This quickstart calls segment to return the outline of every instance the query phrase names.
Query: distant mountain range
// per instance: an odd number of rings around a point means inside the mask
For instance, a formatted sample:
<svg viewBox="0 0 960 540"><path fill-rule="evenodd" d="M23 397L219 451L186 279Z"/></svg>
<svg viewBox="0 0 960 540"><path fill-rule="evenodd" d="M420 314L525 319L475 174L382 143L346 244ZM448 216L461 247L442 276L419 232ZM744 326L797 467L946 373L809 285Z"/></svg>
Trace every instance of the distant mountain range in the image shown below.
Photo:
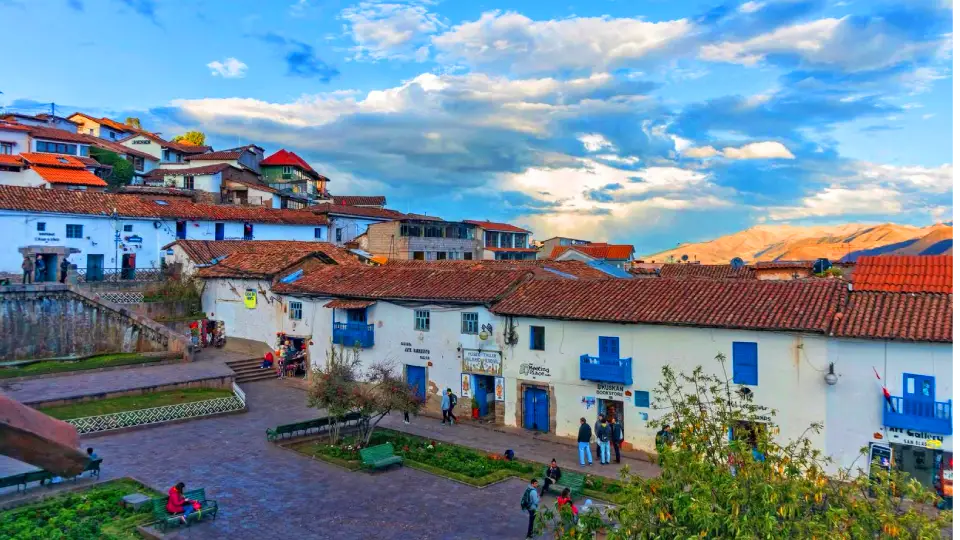
<svg viewBox="0 0 960 540"><path fill-rule="evenodd" d="M700 243L682 244L676 248L640 258L646 261L667 262L671 259L679 263L686 254L688 261L698 261L704 264L724 264L738 256L748 263L779 260L812 260L823 257L836 261L852 261L862 255L899 254L909 255L952 254L952 221L925 227L919 227L887 223L878 225L851 224L836 226L821 226L759 225L737 233Z"/></svg>

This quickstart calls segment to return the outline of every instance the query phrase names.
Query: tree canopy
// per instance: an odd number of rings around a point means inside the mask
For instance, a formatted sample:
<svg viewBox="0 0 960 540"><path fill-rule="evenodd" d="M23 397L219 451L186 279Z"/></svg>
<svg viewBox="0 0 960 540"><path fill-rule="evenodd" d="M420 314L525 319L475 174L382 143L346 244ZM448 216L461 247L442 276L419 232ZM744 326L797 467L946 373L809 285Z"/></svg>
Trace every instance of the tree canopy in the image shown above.
<svg viewBox="0 0 960 540"><path fill-rule="evenodd" d="M124 122L125 125L139 129L142 129L141 123L138 117L127 117Z"/></svg>
<svg viewBox="0 0 960 540"><path fill-rule="evenodd" d="M197 131L188 131L183 134L177 136L173 138L173 142L174 142L196 146L204 146L206 138L204 133Z"/></svg>
<svg viewBox="0 0 960 540"><path fill-rule="evenodd" d="M117 188L129 184L134 175L134 169L132 164L127 160L114 152L94 147L91 147L90 152L91 157L104 165L112 167L111 174L105 180L111 188Z"/></svg>

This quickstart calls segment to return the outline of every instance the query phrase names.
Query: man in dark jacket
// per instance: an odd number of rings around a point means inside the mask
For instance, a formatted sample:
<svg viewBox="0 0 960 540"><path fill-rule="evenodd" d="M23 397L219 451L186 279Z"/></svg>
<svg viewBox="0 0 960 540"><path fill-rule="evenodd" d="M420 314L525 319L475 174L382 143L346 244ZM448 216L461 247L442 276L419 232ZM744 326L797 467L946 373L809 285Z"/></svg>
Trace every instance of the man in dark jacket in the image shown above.
<svg viewBox="0 0 960 540"><path fill-rule="evenodd" d="M624 433L622 425L618 423L615 416L611 421L611 443L614 450L616 463L621 463L620 448L624 438Z"/></svg>
<svg viewBox="0 0 960 540"><path fill-rule="evenodd" d="M612 431L605 418L601 423L598 430L597 437L598 443L601 448L601 456L600 461L602 465L610 463L610 449L611 433Z"/></svg>
<svg viewBox="0 0 960 540"><path fill-rule="evenodd" d="M580 426L578 434L578 441L579 461L581 467L585 465L584 460L584 454L588 459L591 466L593 462L593 457L590 447L591 435L591 429L586 423L585 418L581 417L580 422Z"/></svg>
<svg viewBox="0 0 960 540"><path fill-rule="evenodd" d="M59 283L64 284L67 276L70 264L68 259L69 258L65 256L60 264L60 276Z"/></svg>
<svg viewBox="0 0 960 540"><path fill-rule="evenodd" d="M604 415L600 414L597 419L594 425L593 432L597 438L596 445L596 452L598 459L601 458L601 447L599 437L600 424L604 421Z"/></svg>

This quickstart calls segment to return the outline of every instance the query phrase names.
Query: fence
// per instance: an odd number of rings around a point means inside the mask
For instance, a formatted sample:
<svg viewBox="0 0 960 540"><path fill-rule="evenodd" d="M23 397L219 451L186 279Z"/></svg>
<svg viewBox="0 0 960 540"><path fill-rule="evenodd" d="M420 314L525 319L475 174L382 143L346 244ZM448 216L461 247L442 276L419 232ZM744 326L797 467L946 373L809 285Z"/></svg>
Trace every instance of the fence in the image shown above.
<svg viewBox="0 0 960 540"><path fill-rule="evenodd" d="M104 432L120 429L158 424L178 420L196 418L217 414L242 410L246 407L246 397L242 390L234 383L232 396L132 411L127 411L102 415L65 420L76 427L79 435Z"/></svg>
<svg viewBox="0 0 960 540"><path fill-rule="evenodd" d="M162 271L158 268L76 268L79 283L97 282L110 282L133 281L138 282L161 281L163 277Z"/></svg>

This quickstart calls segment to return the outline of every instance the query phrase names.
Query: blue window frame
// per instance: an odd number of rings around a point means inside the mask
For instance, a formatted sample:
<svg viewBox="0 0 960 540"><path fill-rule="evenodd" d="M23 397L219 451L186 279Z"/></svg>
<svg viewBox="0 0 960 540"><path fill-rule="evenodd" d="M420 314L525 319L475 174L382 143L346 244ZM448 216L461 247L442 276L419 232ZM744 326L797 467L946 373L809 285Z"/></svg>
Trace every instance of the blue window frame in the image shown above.
<svg viewBox="0 0 960 540"><path fill-rule="evenodd" d="M619 358L619 337L607 337L601 336L598 341L599 341L598 345L599 355L600 358Z"/></svg>
<svg viewBox="0 0 960 540"><path fill-rule="evenodd" d="M733 382L736 384L749 385L758 385L758 345L754 342L733 342L732 353L733 363Z"/></svg>
<svg viewBox="0 0 960 540"><path fill-rule="evenodd" d="M415 330L425 332L430 330L430 312L427 310L415 310Z"/></svg>
<svg viewBox="0 0 960 540"><path fill-rule="evenodd" d="M133 230L133 225L131 224L127 224L123 225L123 231L126 232L132 232Z"/></svg>
<svg viewBox="0 0 960 540"><path fill-rule="evenodd" d="M318 227L314 229L314 235L315 239L320 240L324 239L323 238L323 228Z"/></svg>
<svg viewBox="0 0 960 540"><path fill-rule="evenodd" d="M643 407L650 408L650 399L648 391L634 391L634 399L636 407Z"/></svg>
<svg viewBox="0 0 960 540"><path fill-rule="evenodd" d="M302 320L302 309L303 307L302 302L296 301L291 301L289 304L289 318L292 320Z"/></svg>
<svg viewBox="0 0 960 540"><path fill-rule="evenodd" d="M76 238L78 239L83 237L83 226L79 224L66 224L66 238Z"/></svg>
<svg viewBox="0 0 960 540"><path fill-rule="evenodd" d="M534 326L530 325L530 349L542 351L545 350L545 327L541 326Z"/></svg>
<svg viewBox="0 0 960 540"><path fill-rule="evenodd" d="M37 222L36 227L37 232L42 232L46 231L46 223L44 222Z"/></svg>
<svg viewBox="0 0 960 540"><path fill-rule="evenodd" d="M922 401L935 401L935 379L933 376L909 373L903 373L903 397L910 398Z"/></svg>

